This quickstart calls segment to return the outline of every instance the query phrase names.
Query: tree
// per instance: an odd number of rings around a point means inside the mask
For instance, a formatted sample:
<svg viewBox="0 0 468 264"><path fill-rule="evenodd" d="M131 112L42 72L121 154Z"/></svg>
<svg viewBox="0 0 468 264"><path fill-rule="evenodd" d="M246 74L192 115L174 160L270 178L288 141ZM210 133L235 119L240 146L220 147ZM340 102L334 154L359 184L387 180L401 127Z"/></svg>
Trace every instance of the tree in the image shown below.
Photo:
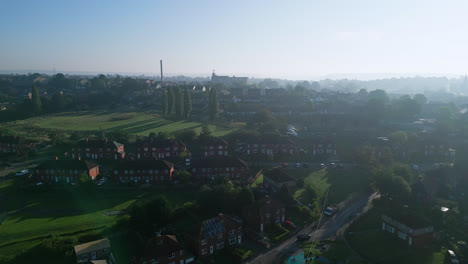
<svg viewBox="0 0 468 264"><path fill-rule="evenodd" d="M36 115L38 115L41 113L42 109L42 105L41 100L37 86L34 84L33 83L31 93L32 95L31 100L33 109L33 113Z"/></svg>
<svg viewBox="0 0 468 264"><path fill-rule="evenodd" d="M427 100L427 99L424 94L415 94L413 98L413 100L414 100L420 104L421 106L425 104L426 104Z"/></svg>
<svg viewBox="0 0 468 264"><path fill-rule="evenodd" d="M53 106L56 111L60 111L64 109L65 105L65 101L64 99L63 92L59 92L55 94L54 95L52 98L52 102Z"/></svg>
<svg viewBox="0 0 468 264"><path fill-rule="evenodd" d="M168 113L168 97L166 89L163 89L161 99L161 110L163 115L169 114Z"/></svg>
<svg viewBox="0 0 468 264"><path fill-rule="evenodd" d="M200 132L199 139L202 141L204 141L211 137L212 133L213 132L209 129L208 124L204 123L202 127L202 131Z"/></svg>
<svg viewBox="0 0 468 264"><path fill-rule="evenodd" d="M189 143L193 142L196 136L196 132L194 130L190 129L188 130L184 130L176 134L176 138L180 140L185 143Z"/></svg>
<svg viewBox="0 0 468 264"><path fill-rule="evenodd" d="M167 96L168 100L167 114L170 116L174 108L175 104L175 97L174 92L172 87L169 87L167 88L168 92Z"/></svg>
<svg viewBox="0 0 468 264"><path fill-rule="evenodd" d="M176 116L180 118L182 118L184 113L184 95L181 91L180 87L178 86L177 86L174 93L175 95L175 108Z"/></svg>
<svg viewBox="0 0 468 264"><path fill-rule="evenodd" d="M212 87L210 91L209 101L208 110L210 119L213 120L217 118L219 114L219 105L217 92L215 87Z"/></svg>
<svg viewBox="0 0 468 264"><path fill-rule="evenodd" d="M184 109L184 118L188 119L191 115L192 109L191 95L187 87L185 87L184 92L184 104L185 102Z"/></svg>

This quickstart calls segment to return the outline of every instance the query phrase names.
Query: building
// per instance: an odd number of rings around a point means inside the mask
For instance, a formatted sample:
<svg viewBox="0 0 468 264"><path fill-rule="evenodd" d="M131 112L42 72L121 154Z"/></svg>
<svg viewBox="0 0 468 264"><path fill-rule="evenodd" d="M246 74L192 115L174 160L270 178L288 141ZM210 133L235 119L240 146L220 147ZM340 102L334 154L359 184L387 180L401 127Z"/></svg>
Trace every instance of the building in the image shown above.
<svg viewBox="0 0 468 264"><path fill-rule="evenodd" d="M241 223L233 218L222 214L217 215L219 216L203 221L200 227L192 234L188 234L187 238L191 243L197 255L202 258L209 256L215 253L215 251L223 249L228 246L232 247L241 244L243 240L243 232Z"/></svg>
<svg viewBox="0 0 468 264"><path fill-rule="evenodd" d="M255 202L255 204L247 207L243 209L243 213L242 215L245 221L249 227L258 232L262 232L266 229L273 224L277 224L285 222L285 205L279 201L268 196L266 196L260 200Z"/></svg>
<svg viewBox="0 0 468 264"><path fill-rule="evenodd" d="M172 182L172 179L174 171L174 164L170 162L163 160L124 160L117 163L113 171L113 176L116 181L122 183L126 183L130 182L135 183L140 183L163 184Z"/></svg>
<svg viewBox="0 0 468 264"><path fill-rule="evenodd" d="M431 245L434 238L434 227L425 220L420 217L412 216L408 214L402 213L398 213L391 216L384 214L382 216L382 230L400 239L405 241L407 245L415 248L423 248Z"/></svg>
<svg viewBox="0 0 468 264"><path fill-rule="evenodd" d="M231 76L233 77L225 76L220 76L216 75L214 72L212 73L211 82L214 84L221 84L227 86L236 87L243 86L247 86L248 78L249 77L239 77Z"/></svg>
<svg viewBox="0 0 468 264"><path fill-rule="evenodd" d="M102 263L115 263L115 260L113 256L111 251L111 247L109 239L106 238L90 242L75 246L74 249L76 255L77 263L92 263L99 260L106 261Z"/></svg>
<svg viewBox="0 0 468 264"><path fill-rule="evenodd" d="M285 137L271 136L266 135L264 136L251 138L246 142L242 148L242 153L246 155L264 154L269 156L284 155L294 155L298 152L295 143L290 139Z"/></svg>
<svg viewBox="0 0 468 264"><path fill-rule="evenodd" d="M199 181L209 181L213 180L217 177L227 176L232 180L242 181L246 180L249 176L249 171L246 162L238 158L232 157L210 157L196 160L192 160L191 169L191 173L193 178Z"/></svg>
<svg viewBox="0 0 468 264"><path fill-rule="evenodd" d="M186 158L190 156L190 152L187 149L186 145L180 141L172 139L162 140L158 140L148 139L137 144L136 159L170 159L172 160L180 158L181 154L185 154Z"/></svg>
<svg viewBox="0 0 468 264"><path fill-rule="evenodd" d="M272 169L263 171L263 188L269 192L276 192L280 190L283 186L287 187L291 194L296 187L296 180L284 172L281 168L274 168Z"/></svg>
<svg viewBox="0 0 468 264"><path fill-rule="evenodd" d="M216 137L212 137L204 142L202 148L203 154L205 157L226 156L228 155L228 143L224 140Z"/></svg>
<svg viewBox="0 0 468 264"><path fill-rule="evenodd" d="M68 183L72 183L77 182L80 176L84 174L90 176L94 180L99 174L99 166L92 162L81 160L60 160L56 159L47 161L39 165L35 169L34 174L37 180L43 182Z"/></svg>
<svg viewBox="0 0 468 264"><path fill-rule="evenodd" d="M0 137L0 155L1 153L10 154L17 154L19 155L24 154L30 150L33 146L33 145L34 144L25 142L25 140L19 137L15 136L6 136L2 134Z"/></svg>
<svg viewBox="0 0 468 264"><path fill-rule="evenodd" d="M162 235L158 234L157 236L149 240L144 251L143 255L137 260L132 262L132 264L150 264L154 263L163 264L184 264L188 263L185 250L181 244L174 235Z"/></svg>
<svg viewBox="0 0 468 264"><path fill-rule="evenodd" d="M330 141L325 141L321 142L313 143L311 146L311 152L313 156L327 155L328 156L335 156L337 155L336 144Z"/></svg>
<svg viewBox="0 0 468 264"><path fill-rule="evenodd" d="M122 160L125 156L124 145L120 143L115 141L101 140L90 140L87 138L79 142L78 147L72 148L71 155L71 159L81 159L104 160Z"/></svg>

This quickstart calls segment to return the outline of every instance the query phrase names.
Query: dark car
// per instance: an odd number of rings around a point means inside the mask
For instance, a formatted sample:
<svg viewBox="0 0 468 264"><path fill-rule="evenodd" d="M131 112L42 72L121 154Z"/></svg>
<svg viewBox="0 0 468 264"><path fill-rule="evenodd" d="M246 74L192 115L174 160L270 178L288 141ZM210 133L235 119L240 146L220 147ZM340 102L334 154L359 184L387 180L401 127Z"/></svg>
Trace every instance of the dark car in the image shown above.
<svg viewBox="0 0 468 264"><path fill-rule="evenodd" d="M307 234L301 234L297 236L297 240L300 241L305 241L309 240L311 236Z"/></svg>

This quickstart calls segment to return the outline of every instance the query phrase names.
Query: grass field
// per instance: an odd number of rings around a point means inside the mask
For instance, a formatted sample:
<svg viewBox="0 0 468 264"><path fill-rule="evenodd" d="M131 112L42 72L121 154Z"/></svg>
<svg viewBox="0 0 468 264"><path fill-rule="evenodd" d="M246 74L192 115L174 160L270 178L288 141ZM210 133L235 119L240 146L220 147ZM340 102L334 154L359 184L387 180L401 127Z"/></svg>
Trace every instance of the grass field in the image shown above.
<svg viewBox="0 0 468 264"><path fill-rule="evenodd" d="M149 199L158 195L165 195L174 207L181 205L185 202L193 200L194 192L189 190L172 191L168 189L153 189L141 190L135 189L123 190L108 190L102 189L95 193L87 195L73 188L56 188L38 192L18 190L12 180L0 182L0 189L2 201L1 207L6 209L9 214L0 226L0 256L10 256L19 255L35 247L45 238L52 235L74 238L82 236L89 233L107 235L112 227L120 220L128 217L128 215L112 216L103 214L108 211L117 211L127 209L135 202L139 200ZM116 245L120 241L115 241Z"/></svg>
<svg viewBox="0 0 468 264"><path fill-rule="evenodd" d="M152 132L167 132L171 134L188 129L192 129L199 133L203 123L191 121L178 121L167 119L151 112L137 112L133 111L127 112L112 112L108 111L90 112L73 112L29 118L30 119L12 122L8 124L12 129L20 132L21 128L26 125L46 129L56 129L74 131L99 130L109 131L121 129L135 135L147 135ZM213 125L208 125L215 136L223 136L231 132L244 124L238 123L231 126Z"/></svg>
<svg viewBox="0 0 468 264"><path fill-rule="evenodd" d="M328 199L328 203L338 203L346 199L350 194L366 191L368 186L365 183L364 175L355 169L323 169L314 171L309 169L288 169L286 172L296 179L304 179L304 187L296 191L294 198L299 200L305 204L312 203L311 198L305 195L306 186L311 186L317 197L322 198L326 195L328 188L330 188Z"/></svg>

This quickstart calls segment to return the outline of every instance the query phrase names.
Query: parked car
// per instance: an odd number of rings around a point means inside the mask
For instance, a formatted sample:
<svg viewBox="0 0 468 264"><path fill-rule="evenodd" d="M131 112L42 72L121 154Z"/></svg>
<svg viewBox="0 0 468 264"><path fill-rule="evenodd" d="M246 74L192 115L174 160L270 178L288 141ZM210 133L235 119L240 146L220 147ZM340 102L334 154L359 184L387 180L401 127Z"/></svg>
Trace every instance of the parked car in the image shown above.
<svg viewBox="0 0 468 264"><path fill-rule="evenodd" d="M288 220L286 220L283 225L287 228L292 229L296 229L296 225L292 222Z"/></svg>
<svg viewBox="0 0 468 264"><path fill-rule="evenodd" d="M24 170L20 170L20 171L16 173L16 176L21 176L26 175L30 172L29 171L28 169L22 169Z"/></svg>
<svg viewBox="0 0 468 264"><path fill-rule="evenodd" d="M282 166L284 168L288 167L288 164L286 163L282 163L281 167Z"/></svg>
<svg viewBox="0 0 468 264"><path fill-rule="evenodd" d="M322 169L327 167L326 166L324 163L323 163L321 163L320 166Z"/></svg>
<svg viewBox="0 0 468 264"><path fill-rule="evenodd" d="M307 234L301 234L297 236L297 240L300 241L305 241L309 240L311 236Z"/></svg>
<svg viewBox="0 0 468 264"><path fill-rule="evenodd" d="M458 264L459 262L459 261L456 255L453 250L447 250L446 256L445 259L445 263L450 264Z"/></svg>
<svg viewBox="0 0 468 264"><path fill-rule="evenodd" d="M331 216L335 214L336 210L336 208L334 207L327 207L324 212L324 215L329 216Z"/></svg>
<svg viewBox="0 0 468 264"><path fill-rule="evenodd" d="M36 185L37 186L43 185L43 183L41 182L37 182Z"/></svg>
<svg viewBox="0 0 468 264"><path fill-rule="evenodd" d="M300 163L296 163L296 168L301 168L302 166L302 164Z"/></svg>

